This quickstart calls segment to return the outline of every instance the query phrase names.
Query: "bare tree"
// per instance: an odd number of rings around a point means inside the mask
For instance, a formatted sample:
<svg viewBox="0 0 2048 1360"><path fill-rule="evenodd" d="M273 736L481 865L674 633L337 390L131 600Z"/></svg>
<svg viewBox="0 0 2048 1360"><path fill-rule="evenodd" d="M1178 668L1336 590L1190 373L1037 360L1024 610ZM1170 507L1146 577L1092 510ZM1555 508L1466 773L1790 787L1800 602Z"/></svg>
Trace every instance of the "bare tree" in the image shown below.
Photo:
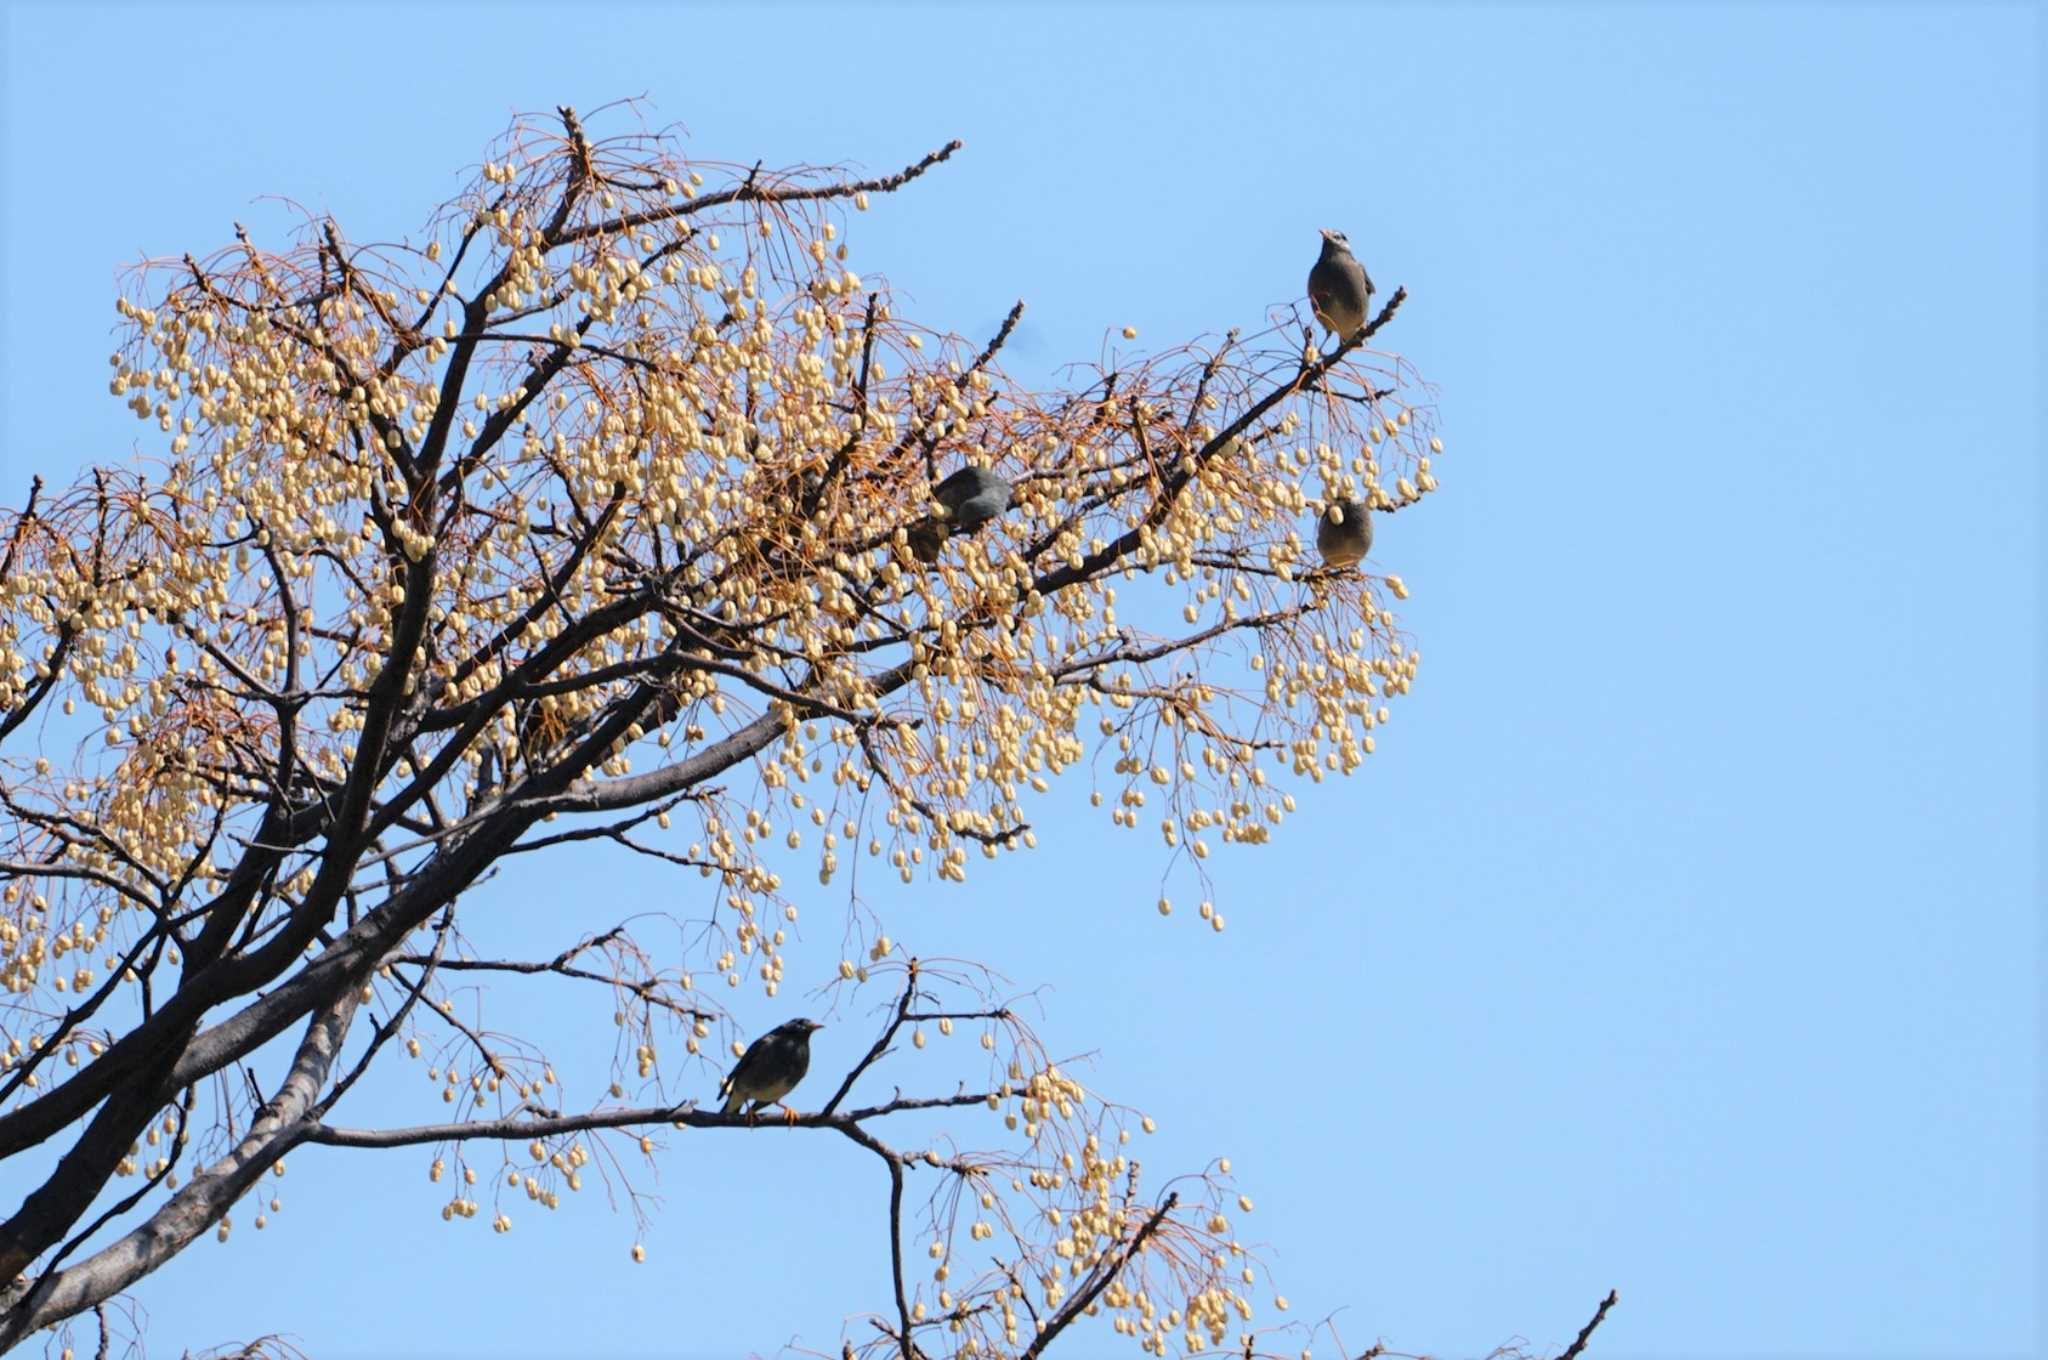
<svg viewBox="0 0 2048 1360"><path fill-rule="evenodd" d="M1039 1045L1003 983L975 965L907 959L851 880L854 869L961 883L973 861L1035 846L1026 804L1076 768L1118 827L1156 826L1168 859L1198 878L1213 846L1264 843L1302 786L1357 769L1418 663L1389 610L1399 579L1314 562L1314 517L1339 496L1397 513L1433 489L1427 389L1370 341L1404 302L1399 290L1357 337L1323 352L1287 305L1257 330L1096 369L1072 391L1026 390L999 363L1023 305L980 344L926 332L898 317L886 285L847 270L846 221L951 158L955 142L883 178L690 162L664 133L592 138L571 109L520 121L418 243L359 243L317 218L280 254L241 231L224 251L140 265L125 292L110 386L163 441L148 471L103 469L0 518L0 1040L0 1156L40 1168L0 1239L0 1350L105 1307L204 1234L229 1235L238 1205L299 1146L428 1149L450 1219L554 1205L593 1160L621 1181L667 1130L749 1123L688 1100L739 1046L723 996L745 984L778 994L800 915L777 866L843 885L843 957L805 966L834 1004L877 1015L876 1042L815 1111L756 1128L829 1131L873 1153L885 1171L894 1292L846 1342L864 1354L1036 1356L1090 1314L1149 1348L1253 1350L1252 1262L1232 1234L1227 1165L1161 1184L1130 1153L1139 1118L1086 1088ZM705 897L664 943L563 908L559 951L525 956L495 943L506 916L536 909L488 879L499 866L578 841L667 862ZM581 985L622 1037L607 1095L568 1109L544 1046L455 1007L448 989L489 979L494 1007L523 987ZM958 1028L980 1044L984 1080L881 1100L861 1084L898 1042ZM338 1108L370 1068L389 1061L424 1063L441 1089L435 1123L350 1128ZM1008 502L971 516L940 486L963 467L997 475Z"/></svg>

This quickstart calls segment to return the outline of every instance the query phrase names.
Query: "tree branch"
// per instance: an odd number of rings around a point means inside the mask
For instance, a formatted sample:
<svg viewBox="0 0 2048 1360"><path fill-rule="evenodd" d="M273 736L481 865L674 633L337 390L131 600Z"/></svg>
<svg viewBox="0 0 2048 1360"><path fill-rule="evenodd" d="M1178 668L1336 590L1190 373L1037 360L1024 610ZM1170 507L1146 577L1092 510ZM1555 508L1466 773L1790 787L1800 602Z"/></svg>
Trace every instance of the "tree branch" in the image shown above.
<svg viewBox="0 0 2048 1360"><path fill-rule="evenodd" d="M1618 1303L1618 1291L1611 1289L1609 1293L1599 1304L1595 1313L1580 1331L1576 1338L1566 1350L1559 1355L1558 1360L1575 1360L1584 1351L1591 1336L1605 1318L1611 1308Z"/></svg>
<svg viewBox="0 0 2048 1360"><path fill-rule="evenodd" d="M755 187L751 176L741 185L668 207L628 214L555 233L550 239L553 244L562 244L597 235L609 235L662 221L688 216L735 201L787 203L851 197L860 192L894 192L950 157L965 144L957 138L892 176L819 186L766 189Z"/></svg>
<svg viewBox="0 0 2048 1360"><path fill-rule="evenodd" d="M850 1069L833 1095L821 1109L821 1116L828 1117L836 1111L858 1078L886 1052L894 1036L905 1022L911 1005L917 993L918 963L914 957L906 963L904 986L892 1019L864 1056Z"/></svg>
<svg viewBox="0 0 2048 1360"><path fill-rule="evenodd" d="M1178 1203L1179 1197L1176 1191L1168 1195L1112 1261L1102 1268L1049 1319L1030 1344L1019 1356L1019 1360L1036 1360L1064 1329L1086 1310L1159 1228Z"/></svg>
<svg viewBox="0 0 2048 1360"><path fill-rule="evenodd" d="M232 1152L196 1176L148 1220L91 1257L53 1275L36 1306L18 1305L0 1314L0 1352L12 1346L46 1323L78 1313L110 1298L165 1263L216 1220L273 1164L316 1127L309 1115L340 1049L358 1004L358 991L350 986L308 1026L283 1085Z"/></svg>
<svg viewBox="0 0 2048 1360"><path fill-rule="evenodd" d="M826 1129L846 1135L865 1134L861 1126L869 1121L912 1111L966 1107L984 1103L996 1092L985 1091L941 1097L897 1098L880 1105L858 1108L842 1114L798 1114L793 1118L763 1120L743 1114L728 1115L699 1108L691 1100L676 1106L621 1107L573 1115L516 1115L503 1118L384 1129L345 1128L322 1124L305 1135L306 1141L329 1146L384 1149L458 1141L491 1140L523 1140L619 1128L666 1125L704 1129L728 1128L761 1131L800 1129Z"/></svg>

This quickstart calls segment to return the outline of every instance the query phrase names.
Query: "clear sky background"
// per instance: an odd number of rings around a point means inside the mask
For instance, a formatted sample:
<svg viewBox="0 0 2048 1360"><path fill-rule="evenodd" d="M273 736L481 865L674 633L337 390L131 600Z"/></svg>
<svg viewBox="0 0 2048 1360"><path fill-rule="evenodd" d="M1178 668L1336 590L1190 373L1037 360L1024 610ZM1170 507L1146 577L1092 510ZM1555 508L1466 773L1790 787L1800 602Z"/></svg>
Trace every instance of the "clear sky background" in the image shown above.
<svg viewBox="0 0 2048 1360"><path fill-rule="evenodd" d="M956 135L965 153L855 224L853 267L887 275L922 322L985 335L1017 297L1031 305L1010 371L1046 377L1128 323L1159 347L1260 319L1299 293L1321 226L1345 228L1381 287L1412 298L1382 339L1440 385L1443 493L1381 528L1375 560L1406 579L1422 674L1360 777L1323 786L1272 846L1212 858L1227 933L1153 913L1162 860L1086 812L1077 781L1029 854L879 904L910 949L980 956L1045 993L1052 1047L1100 1050L1089 1080L1161 1119L1150 1166L1231 1154L1298 1315L1337 1310L1351 1344L1476 1356L1515 1336L1557 1351L1611 1285L1623 1294L1595 1353L1623 1356L2018 1356L2039 1346L2039 375L2039 15L2027 5L747 8L49 5L6 9L0 496L137 452L138 426L105 391L115 269L143 253L204 252L277 217L263 193L334 212L357 240L414 233L515 112L641 95L706 158L899 166ZM420 1153L298 1152L271 1230L197 1248L141 1287L153 1353L282 1330L319 1356L768 1355L789 1339L834 1351L840 1317L885 1297L875 1167L836 1137L737 1136L688 1142L665 1159L648 1266L626 1264L633 1228L592 1195L507 1237L441 1224ZM529 872L495 899L567 938L670 880L602 857ZM831 969L838 937L821 902L785 1001ZM841 1070L867 1044L869 1021L844 1015L817 1039L817 1071ZM352 1120L435 1118L412 1087L353 1109ZM1099 1331L1067 1355L1128 1354ZM0 1167L0 1210L26 1185Z"/></svg>

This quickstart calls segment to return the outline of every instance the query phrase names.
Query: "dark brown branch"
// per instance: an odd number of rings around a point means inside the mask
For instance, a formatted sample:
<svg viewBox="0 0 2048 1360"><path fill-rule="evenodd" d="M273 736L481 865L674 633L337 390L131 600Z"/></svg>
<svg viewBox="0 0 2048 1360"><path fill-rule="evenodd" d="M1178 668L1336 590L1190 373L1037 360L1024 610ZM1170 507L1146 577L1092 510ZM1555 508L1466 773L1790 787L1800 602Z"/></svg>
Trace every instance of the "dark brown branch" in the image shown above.
<svg viewBox="0 0 2048 1360"><path fill-rule="evenodd" d="M1036 1360L1060 1333L1089 1307L1157 1230L1178 1203L1179 1196L1177 1192L1168 1195L1127 1243L1120 1255L1109 1261L1048 1320L1029 1346L1020 1354L1018 1360Z"/></svg>
<svg viewBox="0 0 2048 1360"><path fill-rule="evenodd" d="M573 948L548 961L436 959L415 955L402 956L391 962L415 965L430 963L443 972L476 971L524 975L547 974L619 987L631 992L647 1004L690 1019L712 1020L719 1018L709 1011L683 1005L659 993L663 984L657 979L632 980L575 966L569 961L577 955L621 935L618 929Z"/></svg>
<svg viewBox="0 0 2048 1360"><path fill-rule="evenodd" d="M599 635L632 622L648 605L628 598L585 618L578 627L558 637L532 655L490 691L467 704L452 707L422 721L420 731L432 731L461 726L474 712L491 712L511 698L517 686L549 672ZM506 651L539 622L599 542L603 528L608 527L622 500L615 497L600 520L600 533L577 538L561 565L543 581L547 589L516 618L504 625L490 641L462 661L445 681L448 686L458 685Z"/></svg>
<svg viewBox="0 0 2048 1360"><path fill-rule="evenodd" d="M895 1035L905 1022L917 993L918 963L914 957L907 961L904 987L892 1019L868 1051L849 1071L833 1095L822 1108L821 1115L829 1117L836 1111L860 1076L886 1052Z"/></svg>
<svg viewBox="0 0 2048 1360"><path fill-rule="evenodd" d="M68 621L59 628L55 650L47 664L47 670L43 678L36 683L13 710L0 720L0 741L4 741L47 697L61 678L71 646L77 634L77 629Z"/></svg>
<svg viewBox="0 0 2048 1360"><path fill-rule="evenodd" d="M773 189L756 188L751 177L740 185L676 205L631 213L548 235L549 245L564 244L595 235L613 234L658 222L693 215L729 202L742 201L770 203L785 203L850 197L861 192L894 192L949 158L964 145L958 138L893 175L878 179L842 182L830 185Z"/></svg>
<svg viewBox="0 0 2048 1360"><path fill-rule="evenodd" d="M901 1214L904 1177L902 1165L897 1158L885 1158L890 1178L890 1205L888 1222L893 1289L898 1312L898 1332L899 1352L904 1360L917 1360L918 1352L912 1339L912 1322L903 1268Z"/></svg>
<svg viewBox="0 0 2048 1360"><path fill-rule="evenodd" d="M1618 1303L1618 1291L1611 1289L1609 1293L1599 1304L1595 1313L1580 1331L1569 1347L1556 1360L1574 1360L1584 1351L1591 1336L1602 1322L1612 1307Z"/></svg>
<svg viewBox="0 0 2048 1360"><path fill-rule="evenodd" d="M166 1078L166 1065L160 1057L144 1066L136 1078L116 1087L103 1101L55 1172L24 1197L18 1209L0 1227L0 1280L10 1280L26 1271L43 1252L57 1245L90 1207L136 1138L169 1098L175 1081ZM0 1313L0 1352L10 1346L9 1329L24 1310L17 1306ZM22 1108L32 1111L50 1108L50 1095ZM76 1077L54 1089L57 1096L82 1083Z"/></svg>
<svg viewBox="0 0 2048 1360"><path fill-rule="evenodd" d="M189 1140L189 1125L195 1097L193 1089L188 1087L182 1104L177 1133L171 1136L170 1148L161 1168L152 1175L146 1175L142 1185L102 1213L88 1225L76 1233L44 1262L36 1284L18 1305L22 1310L33 1311L56 1278L59 1268L78 1248L109 1222L131 1210L175 1172L180 1157Z"/></svg>
<svg viewBox="0 0 2048 1360"><path fill-rule="evenodd" d="M1163 477L1161 492L1140 522L1075 565L1063 565L1038 576L1030 586L1032 593L1045 596L1083 580L1092 579L1127 556L1139 545L1145 533L1165 519L1178 494L1191 482L1200 466L1218 455L1267 412L1293 394L1313 385L1368 338L1391 314L1405 296L1405 289L1398 291L1376 322L1313 361L1303 360L1291 380L1277 385Z"/></svg>
<svg viewBox="0 0 2048 1360"><path fill-rule="evenodd" d="M559 347L573 352L597 354L626 365L660 373L672 373L676 370L671 364L649 360L593 342L583 341L574 344L555 336L494 330L466 332L448 338L453 342L467 341L480 343L486 341Z"/></svg>
<svg viewBox="0 0 2048 1360"><path fill-rule="evenodd" d="M1356 338L1358 343L1370 338L1389 322L1408 296L1405 286L1398 287L1373 321L1362 330Z"/></svg>
<svg viewBox="0 0 2048 1360"><path fill-rule="evenodd" d="M161 1266L225 1213L259 1176L315 1128L310 1111L344 1041L358 1002L359 978L348 978L340 991L311 1022L296 1051L289 1074L246 1135L224 1158L197 1174L146 1221L75 1266L44 1276L47 1291L39 1308L17 1305L0 1314L0 1352L9 1349L45 1323L81 1312L109 1298ZM110 1113L123 1099L119 1094L106 1106Z"/></svg>
<svg viewBox="0 0 2048 1360"><path fill-rule="evenodd" d="M329 1093L313 1108L312 1117L321 1118L338 1103L366 1072L379 1052L399 1030L413 1010L437 971L453 928L453 912L445 917L436 933L434 948L415 983L409 988L403 1001L388 1021L376 1027L366 1050L352 1069L333 1085Z"/></svg>
<svg viewBox="0 0 2048 1360"><path fill-rule="evenodd" d="M904 799L939 832L947 836L958 835L982 844L1007 848L1019 837L1031 829L1029 823L1017 823L993 832L986 832L970 826L957 826L929 802L916 794L911 788L895 778L873 744L872 729L875 724L871 722L859 729L857 736L869 765L893 793Z"/></svg>
<svg viewBox="0 0 2048 1360"><path fill-rule="evenodd" d="M0 1102L9 1099L36 1071L40 1065L62 1051L81 1025L90 1018L115 994L128 970L134 968L144 952L153 949L160 952L165 946L170 931L160 915L156 922L138 938L91 996L68 1010L51 1029L42 1047L28 1052L0 1086ZM0 871L12 872L15 866L0 863Z"/></svg>
<svg viewBox="0 0 2048 1360"><path fill-rule="evenodd" d="M1236 345L1241 331L1234 327L1226 335L1223 343L1205 362L1188 409L1188 417L1184 430L1184 434L1192 434L1201 414L1211 381L1229 350Z"/></svg>
<svg viewBox="0 0 2048 1360"><path fill-rule="evenodd" d="M4 556L0 556L0 576L10 575L20 541L28 526L35 518L37 503L44 485L41 475L33 475L25 507L17 521Z"/></svg>
<svg viewBox="0 0 2048 1360"><path fill-rule="evenodd" d="M306 1141L329 1146L384 1149L468 1140L518 1141L610 1129L668 1124L699 1129L729 1128L763 1132L796 1129L825 1129L851 1136L857 1132L870 1139L859 1126L875 1119L910 1111L966 1107L985 1103L994 1092L985 1091L941 1097L898 1097L880 1105L857 1108L841 1114L798 1114L792 1119L760 1119L743 1114L728 1115L700 1108L688 1101L676 1106L624 1107L571 1115L534 1115L385 1129L364 1129L319 1125L307 1135Z"/></svg>
<svg viewBox="0 0 2048 1360"><path fill-rule="evenodd" d="M1020 299L1013 305L993 337L971 364L952 380L955 393L965 392L976 374L982 372L1011 337L1025 310L1025 302ZM932 422L927 420L922 431L908 431L893 453L898 452L912 439L918 440L929 480L938 481L938 476L932 454L939 440L932 428Z"/></svg>
<svg viewBox="0 0 2048 1360"><path fill-rule="evenodd" d="M13 710L0 719L0 741L4 741L40 704L59 681L77 628L67 621L60 625L54 651L47 663L47 672ZM32 476L30 490L24 510L17 519L4 555L0 557L0 578L10 576L18 549L30 523L35 519L37 506L44 484L42 476Z"/></svg>
<svg viewBox="0 0 2048 1360"><path fill-rule="evenodd" d="M934 1022L941 1020L975 1020L979 1019L1008 1020L1015 1018L1006 1007L988 1011L954 1012L913 1012L903 1018L912 1023Z"/></svg>

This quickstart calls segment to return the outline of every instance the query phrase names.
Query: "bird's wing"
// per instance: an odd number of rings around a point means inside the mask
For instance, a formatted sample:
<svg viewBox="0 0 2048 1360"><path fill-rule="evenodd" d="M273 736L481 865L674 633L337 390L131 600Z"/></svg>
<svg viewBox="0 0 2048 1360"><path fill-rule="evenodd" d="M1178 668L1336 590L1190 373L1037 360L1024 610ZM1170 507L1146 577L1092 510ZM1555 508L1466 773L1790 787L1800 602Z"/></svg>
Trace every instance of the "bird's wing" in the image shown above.
<svg viewBox="0 0 2048 1360"><path fill-rule="evenodd" d="M1339 281L1321 262L1309 274L1307 291L1314 312L1319 318L1326 319L1330 316L1332 306L1340 301L1338 285Z"/></svg>
<svg viewBox="0 0 2048 1360"><path fill-rule="evenodd" d="M934 497L951 509L957 509L959 504L972 495L979 486L980 481L976 468L961 468L950 474L933 488Z"/></svg>
<svg viewBox="0 0 2048 1360"><path fill-rule="evenodd" d="M736 1087L743 1076L751 1077L758 1068L767 1048L768 1036L763 1036L752 1043L724 1079L719 1094L724 1095Z"/></svg>

